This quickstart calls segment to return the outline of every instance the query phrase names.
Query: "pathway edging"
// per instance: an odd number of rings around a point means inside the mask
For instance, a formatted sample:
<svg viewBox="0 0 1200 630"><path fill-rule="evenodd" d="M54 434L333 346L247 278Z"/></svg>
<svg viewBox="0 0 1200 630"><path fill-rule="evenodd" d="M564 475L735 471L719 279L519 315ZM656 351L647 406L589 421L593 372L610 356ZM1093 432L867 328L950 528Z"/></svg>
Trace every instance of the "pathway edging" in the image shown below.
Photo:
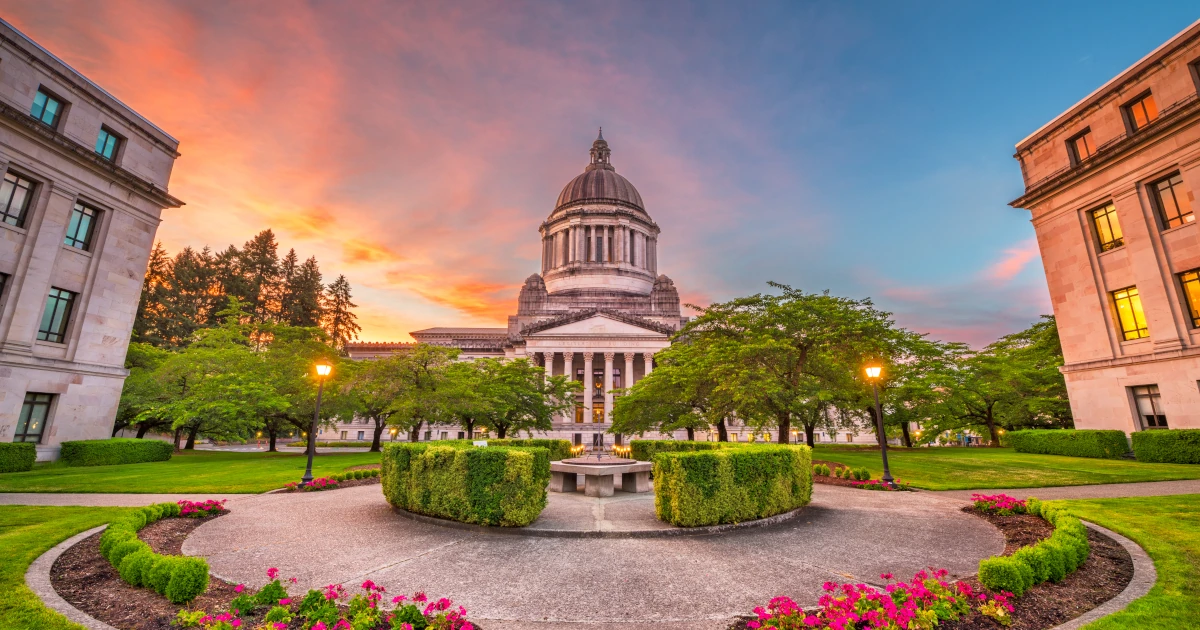
<svg viewBox="0 0 1200 630"><path fill-rule="evenodd" d="M25 575L25 583L41 600L46 607L61 614L73 622L91 630L116 630L115 628L96 619L77 609L60 596L53 588L50 575L52 566L57 559L70 548L87 538L107 528L107 523L80 533L62 542L37 558L30 566Z"/></svg>
<svg viewBox="0 0 1200 630"><path fill-rule="evenodd" d="M1134 573L1130 582L1123 591L1114 597L1074 619L1049 630L1076 630L1091 622L1122 610L1132 602L1146 595L1156 583L1157 575L1153 561L1139 545L1130 539L1106 528L1086 520L1082 522L1088 527L1118 542L1131 556L1134 568Z"/></svg>

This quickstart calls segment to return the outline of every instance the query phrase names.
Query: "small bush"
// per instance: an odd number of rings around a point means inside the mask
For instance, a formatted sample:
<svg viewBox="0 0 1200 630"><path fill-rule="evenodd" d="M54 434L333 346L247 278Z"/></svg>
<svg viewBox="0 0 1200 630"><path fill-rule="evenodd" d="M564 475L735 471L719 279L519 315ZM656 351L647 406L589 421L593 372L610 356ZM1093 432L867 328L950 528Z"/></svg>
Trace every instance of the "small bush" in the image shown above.
<svg viewBox="0 0 1200 630"><path fill-rule="evenodd" d="M1017 596L1021 595L1032 585L1033 575L1032 569L1022 562L1014 557L1008 556L996 556L981 561L979 568L979 580L984 586L993 591L1000 592L1010 592Z"/></svg>
<svg viewBox="0 0 1200 630"><path fill-rule="evenodd" d="M111 564L115 567L119 567L125 557L143 551L150 550L149 545L135 538L131 540L127 540L113 546L111 550L108 558Z"/></svg>
<svg viewBox="0 0 1200 630"><path fill-rule="evenodd" d="M1067 568L1067 554L1062 545L1055 541L1047 540L1042 542L1037 546L1046 552L1047 572L1047 579L1052 582L1057 583L1062 581L1068 573Z"/></svg>
<svg viewBox="0 0 1200 630"><path fill-rule="evenodd" d="M30 442L23 442L17 443L5 442L0 444L0 473L17 472L31 471L36 460L36 445Z"/></svg>
<svg viewBox="0 0 1200 630"><path fill-rule="evenodd" d="M60 460L69 466L98 466L147 462L166 461L170 459L173 452L173 444L151 439L112 438L99 440L66 441L61 444Z"/></svg>
<svg viewBox="0 0 1200 630"><path fill-rule="evenodd" d="M163 593L173 604L182 604L190 601L204 592L208 586L209 576L207 562L201 558L187 557L176 557L171 575Z"/></svg>
<svg viewBox="0 0 1200 630"><path fill-rule="evenodd" d="M1007 433L1006 441L1018 452L1096 458L1119 459L1129 451L1128 441L1124 432L1117 430L1021 430Z"/></svg>
<svg viewBox="0 0 1200 630"><path fill-rule="evenodd" d="M134 586L143 586L146 572L153 563L155 558L154 552L147 547L147 549L127 555L121 562L118 571L120 578L126 582Z"/></svg>
<svg viewBox="0 0 1200 630"><path fill-rule="evenodd" d="M174 570L175 564L177 557L160 555L157 554L145 575L144 581L146 586L153 589L157 593L165 595L166 590Z"/></svg>
<svg viewBox="0 0 1200 630"><path fill-rule="evenodd" d="M1038 545L1019 548L1012 556L1032 569L1034 584L1044 582L1049 579L1050 572L1049 559L1050 552Z"/></svg>
<svg viewBox="0 0 1200 630"><path fill-rule="evenodd" d="M208 564L203 559L178 556L165 556L153 552L149 546L137 537L138 530L162 518L180 516L181 505L173 503L163 503L142 508L132 512L109 524L100 539L100 553L116 568L121 578L129 584L151 588L177 604L189 601L207 589L208 580Z"/></svg>
<svg viewBox="0 0 1200 630"><path fill-rule="evenodd" d="M822 464L818 464L814 466L814 474L821 476L830 476L830 469L828 465Z"/></svg>
<svg viewBox="0 0 1200 630"><path fill-rule="evenodd" d="M655 494L656 513L659 519L678 526L690 527L759 519L789 511L807 504L811 498L812 485L811 450L805 446L766 445L762 446L686 452L659 452L654 457Z"/></svg>
<svg viewBox="0 0 1200 630"><path fill-rule="evenodd" d="M868 469L863 467L857 469L853 471L854 479L860 481L865 481L870 479L870 473Z"/></svg>
<svg viewBox="0 0 1200 630"><path fill-rule="evenodd" d="M1166 429L1134 432L1132 436L1134 453L1137 460L1141 462L1195 464L1200 464L1200 429Z"/></svg>

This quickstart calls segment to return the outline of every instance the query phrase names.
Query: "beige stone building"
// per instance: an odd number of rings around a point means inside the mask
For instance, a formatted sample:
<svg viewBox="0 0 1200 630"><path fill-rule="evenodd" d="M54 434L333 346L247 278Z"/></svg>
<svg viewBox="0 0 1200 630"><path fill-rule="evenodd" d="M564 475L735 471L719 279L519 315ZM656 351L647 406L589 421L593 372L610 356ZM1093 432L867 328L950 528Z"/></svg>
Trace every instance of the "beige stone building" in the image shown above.
<svg viewBox="0 0 1200 630"><path fill-rule="evenodd" d="M0 441L37 442L40 460L56 458L61 441L110 437L125 374L124 362L146 265L162 210L183 205L166 190L179 142L8 24L0 20L0 238Z"/></svg>
<svg viewBox="0 0 1200 630"><path fill-rule="evenodd" d="M1200 28L1198 21L1017 144L1016 156L1022 168L1026 192L1010 205L1031 211L1065 356L1064 373L1077 427L1136 431L1159 428L1200 428L1200 229L1195 220L1200 174Z"/></svg>

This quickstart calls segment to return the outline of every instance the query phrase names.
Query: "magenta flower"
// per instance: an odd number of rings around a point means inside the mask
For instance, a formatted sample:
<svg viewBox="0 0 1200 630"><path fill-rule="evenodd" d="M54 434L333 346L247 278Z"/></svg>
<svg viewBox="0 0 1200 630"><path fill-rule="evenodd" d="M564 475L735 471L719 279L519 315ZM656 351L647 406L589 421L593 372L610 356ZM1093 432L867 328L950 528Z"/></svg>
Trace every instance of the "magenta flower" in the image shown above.
<svg viewBox="0 0 1200 630"><path fill-rule="evenodd" d="M267 570L267 577L272 580L276 578L279 572L277 568L272 567Z"/></svg>
<svg viewBox="0 0 1200 630"><path fill-rule="evenodd" d="M239 594L243 592L245 588L244 584L239 584L235 586L234 591Z"/></svg>

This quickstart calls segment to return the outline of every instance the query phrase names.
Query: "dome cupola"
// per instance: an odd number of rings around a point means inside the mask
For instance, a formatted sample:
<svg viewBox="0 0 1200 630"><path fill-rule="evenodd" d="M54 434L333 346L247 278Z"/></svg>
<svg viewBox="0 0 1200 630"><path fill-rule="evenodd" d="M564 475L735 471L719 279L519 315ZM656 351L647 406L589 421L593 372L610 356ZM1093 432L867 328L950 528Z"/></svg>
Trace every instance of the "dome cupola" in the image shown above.
<svg viewBox="0 0 1200 630"><path fill-rule="evenodd" d="M643 201L637 189L625 178L617 173L611 163L611 151L607 142L603 137L601 128L599 136L593 143L590 153L591 159L584 172L570 181L562 190L555 205L555 211L571 204L590 202L607 202L630 206L645 212Z"/></svg>

